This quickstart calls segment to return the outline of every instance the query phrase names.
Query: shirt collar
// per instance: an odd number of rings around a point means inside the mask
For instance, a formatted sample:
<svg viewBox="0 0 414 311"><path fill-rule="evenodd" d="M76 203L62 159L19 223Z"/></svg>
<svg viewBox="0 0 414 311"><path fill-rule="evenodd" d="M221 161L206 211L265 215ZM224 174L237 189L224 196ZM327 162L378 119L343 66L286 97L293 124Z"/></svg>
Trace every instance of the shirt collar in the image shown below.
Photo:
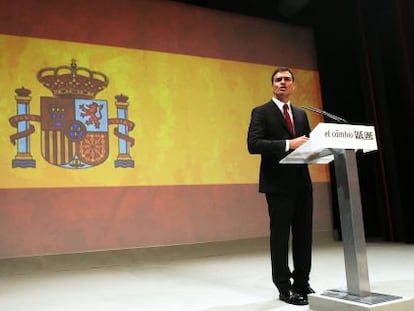
<svg viewBox="0 0 414 311"><path fill-rule="evenodd" d="M277 105L279 109L283 112L283 107L285 103L279 100L276 97L272 97L272 101ZM289 100L286 104L289 106L289 110L291 111L291 105Z"/></svg>

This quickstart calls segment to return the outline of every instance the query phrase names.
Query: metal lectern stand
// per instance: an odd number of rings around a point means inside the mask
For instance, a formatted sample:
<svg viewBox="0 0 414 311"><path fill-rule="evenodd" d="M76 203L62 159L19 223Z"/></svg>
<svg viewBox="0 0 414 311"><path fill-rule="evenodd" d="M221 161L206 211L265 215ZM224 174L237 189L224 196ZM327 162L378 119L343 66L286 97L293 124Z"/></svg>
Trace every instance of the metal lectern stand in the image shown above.
<svg viewBox="0 0 414 311"><path fill-rule="evenodd" d="M309 141L280 161L281 164L314 163L324 164L334 161L342 236L347 284L347 289L332 289L319 294L309 294L309 304L310 310L320 311L345 310L359 311L366 310L372 310L403 311L414 310L414 299L408 299L398 296L380 294L371 292L370 288L364 230L356 155L356 150L362 149L366 151L377 150L374 127L370 126L329 123L319 123L311 133Z"/></svg>
<svg viewBox="0 0 414 311"><path fill-rule="evenodd" d="M337 184L337 191L340 213L341 228L343 233L342 238L344 250L347 285L348 292L361 297L369 295L370 289L364 231L360 194L359 183L357 172L357 167L355 150L331 149L334 156L335 173Z"/></svg>

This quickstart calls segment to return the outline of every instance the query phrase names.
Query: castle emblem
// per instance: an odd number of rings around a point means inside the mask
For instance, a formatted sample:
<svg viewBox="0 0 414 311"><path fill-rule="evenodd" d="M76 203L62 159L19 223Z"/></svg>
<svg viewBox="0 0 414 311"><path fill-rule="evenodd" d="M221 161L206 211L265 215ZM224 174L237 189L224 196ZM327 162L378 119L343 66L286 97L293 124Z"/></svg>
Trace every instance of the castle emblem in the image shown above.
<svg viewBox="0 0 414 311"><path fill-rule="evenodd" d="M42 156L48 163L64 168L77 169L94 167L105 162L109 155L109 126L115 125L114 134L118 140L118 155L114 163L114 167L134 167L134 161L131 157L129 152L135 141L128 133L134 129L134 123L128 119L128 97L122 94L115 96L115 104L117 112L117 118L108 118L108 101L104 99L97 99L96 95L108 86L109 80L105 74L78 66L73 59L70 66L49 67L41 69L37 74L38 81L52 92L53 96L40 96L40 115L30 115L31 91L23 87L15 90L16 95L17 115L10 117L9 121L12 126L16 128L17 132L9 137L17 149L16 157L12 160L12 168L18 168L36 167L36 162L30 152L31 136L36 130L31 122L40 122L41 134L41 150Z"/></svg>

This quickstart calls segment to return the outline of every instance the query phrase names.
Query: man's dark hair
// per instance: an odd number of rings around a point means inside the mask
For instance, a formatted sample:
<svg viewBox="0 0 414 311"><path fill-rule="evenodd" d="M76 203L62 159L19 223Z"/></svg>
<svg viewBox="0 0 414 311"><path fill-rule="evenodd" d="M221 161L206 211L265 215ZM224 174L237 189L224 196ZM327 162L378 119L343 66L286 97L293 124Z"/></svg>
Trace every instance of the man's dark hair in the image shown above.
<svg viewBox="0 0 414 311"><path fill-rule="evenodd" d="M282 72L288 72L290 73L292 77L292 81L294 81L295 80L293 72L287 67L278 67L273 73L271 77L271 83L273 84L274 81L274 77L277 73Z"/></svg>

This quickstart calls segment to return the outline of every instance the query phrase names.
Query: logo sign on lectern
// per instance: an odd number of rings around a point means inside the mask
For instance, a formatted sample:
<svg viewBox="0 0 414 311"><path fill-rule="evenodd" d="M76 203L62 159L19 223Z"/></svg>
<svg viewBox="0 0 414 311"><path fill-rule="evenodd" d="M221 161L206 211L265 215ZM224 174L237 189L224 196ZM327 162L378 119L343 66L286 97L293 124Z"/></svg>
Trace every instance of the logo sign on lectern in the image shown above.
<svg viewBox="0 0 414 311"><path fill-rule="evenodd" d="M319 145L324 148L349 149L362 149L364 152L377 150L376 136L374 126L332 123L319 123L310 134L310 139L315 147Z"/></svg>
<svg viewBox="0 0 414 311"><path fill-rule="evenodd" d="M332 149L345 149L362 150L365 152L378 150L377 149L375 130L373 126L335 123L319 123L310 134L310 139L300 147L281 160L280 163L292 164L303 163L318 163L322 164L331 162L334 158L332 153Z"/></svg>

